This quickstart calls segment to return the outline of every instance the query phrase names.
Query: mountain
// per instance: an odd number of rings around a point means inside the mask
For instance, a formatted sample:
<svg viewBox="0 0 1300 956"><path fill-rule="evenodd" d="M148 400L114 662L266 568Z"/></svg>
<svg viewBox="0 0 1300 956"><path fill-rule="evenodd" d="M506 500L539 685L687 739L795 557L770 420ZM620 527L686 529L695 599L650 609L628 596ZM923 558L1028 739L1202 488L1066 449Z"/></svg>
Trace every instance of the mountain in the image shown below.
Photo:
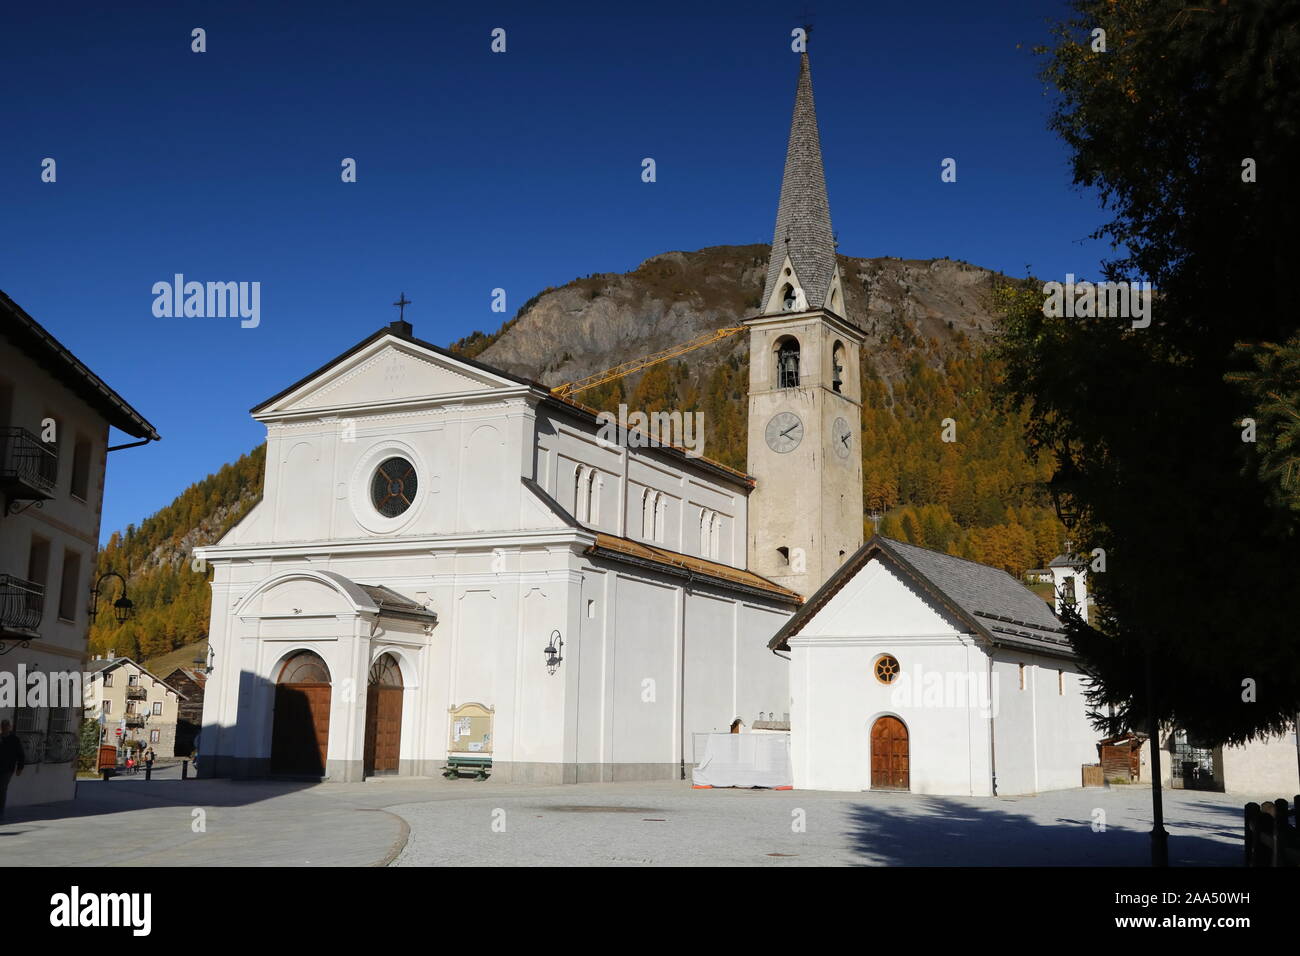
<svg viewBox="0 0 1300 956"><path fill-rule="evenodd" d="M669 252L648 259L632 272L596 274L535 295L495 334L476 332L452 345L453 350L551 385L577 379L636 357L674 345L710 330L733 325L758 310L769 252L767 245L709 247L695 252ZM863 354L876 359L877 373L894 380L904 371L889 343L896 336L904 347L919 339L934 339L946 353L968 336L981 343L995 328L990 295L993 272L954 260L863 259L839 256L847 312L868 330ZM709 368L733 356L744 359L748 340L738 335L706 353L693 355L691 365L704 358Z"/></svg>
<svg viewBox="0 0 1300 956"><path fill-rule="evenodd" d="M260 500L265 458L265 444L188 488L169 505L140 523L112 535L97 555L96 577L111 569L127 577L129 595L136 608L132 620L118 626L110 610L118 592L115 582L107 582L112 597L100 600L100 614L90 628L89 645L91 654L114 653L140 661L164 655L181 646L206 637L210 604L209 574L206 568L196 569L192 563L192 548L216 541Z"/></svg>
<svg viewBox="0 0 1300 956"><path fill-rule="evenodd" d="M1045 563L1062 550L1059 524L1040 488L1051 468L1028 460L1021 416L1008 416L994 404L1001 369L987 348L997 333L996 273L956 260L839 257L847 313L867 331L862 360L864 513L876 513L883 534L1005 568L1015 574ZM537 294L495 332L476 331L451 344L452 351L552 385L570 381L682 342L714 329L730 327L757 310L765 275L768 246L720 246L653 256L629 274L594 274ZM174 503L109 540L99 556L99 570L129 568L136 618L119 628L104 614L91 631L91 651L154 657L206 636L209 593L206 571L190 566L190 549L217 539L260 498L264 446L188 488ZM707 456L742 470L746 467L748 337L741 333L671 361L581 393L577 399L597 409L616 411L620 401L642 411L704 411ZM943 441L946 419L952 419L956 441Z"/></svg>

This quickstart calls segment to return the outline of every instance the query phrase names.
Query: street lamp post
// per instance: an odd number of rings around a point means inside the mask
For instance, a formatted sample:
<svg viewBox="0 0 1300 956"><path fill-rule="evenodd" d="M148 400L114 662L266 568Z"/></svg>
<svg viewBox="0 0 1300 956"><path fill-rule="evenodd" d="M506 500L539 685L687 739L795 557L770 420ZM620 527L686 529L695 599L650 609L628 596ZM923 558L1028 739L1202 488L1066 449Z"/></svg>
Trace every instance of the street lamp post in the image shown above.
<svg viewBox="0 0 1300 956"><path fill-rule="evenodd" d="M1168 834L1163 825L1163 798L1162 794L1159 725L1154 689L1154 680L1150 647L1145 648L1145 689L1149 745L1151 757L1153 827L1151 831L1151 866L1156 867L1168 867ZM1082 476L1075 465L1068 442L1058 457L1058 467L1049 484L1049 488L1058 518L1067 530L1073 530L1079 519L1081 512L1078 493Z"/></svg>
<svg viewBox="0 0 1300 956"><path fill-rule="evenodd" d="M89 619L93 623L97 616L97 609L104 581L111 577L115 578L121 583L121 596L113 604L116 621L120 624L126 622L133 615L133 603L127 596L127 587L125 578L120 574L114 571L109 571L101 575L92 589L90 606L88 612Z"/></svg>
<svg viewBox="0 0 1300 956"><path fill-rule="evenodd" d="M1163 799L1162 795L1159 724L1154 696L1154 681L1150 647L1146 651L1145 669L1146 691L1148 702L1148 732L1151 757L1153 821L1153 827L1151 831L1151 862L1153 867L1168 867L1168 834L1163 825Z"/></svg>

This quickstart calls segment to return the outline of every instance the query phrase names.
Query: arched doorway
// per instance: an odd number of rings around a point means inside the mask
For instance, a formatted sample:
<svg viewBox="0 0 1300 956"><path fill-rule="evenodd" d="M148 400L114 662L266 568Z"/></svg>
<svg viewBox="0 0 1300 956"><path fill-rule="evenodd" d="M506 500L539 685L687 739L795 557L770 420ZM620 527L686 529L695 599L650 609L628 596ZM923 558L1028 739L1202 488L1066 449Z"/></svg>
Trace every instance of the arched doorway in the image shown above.
<svg viewBox="0 0 1300 956"><path fill-rule="evenodd" d="M910 789L909 757L909 737L906 725L896 717L882 716L873 724L870 737L871 755L871 789L876 790L897 790L906 791Z"/></svg>
<svg viewBox="0 0 1300 956"><path fill-rule="evenodd" d="M331 696L331 687L329 670L323 659L313 652L304 650L295 653L285 659L276 677L275 705L273 721L271 772L321 776L325 775Z"/></svg>
<svg viewBox="0 0 1300 956"><path fill-rule="evenodd" d="M365 775L396 774L399 768L400 744L403 698L403 682L396 658L392 654L386 653L378 657L370 669L368 679L364 759L364 771Z"/></svg>

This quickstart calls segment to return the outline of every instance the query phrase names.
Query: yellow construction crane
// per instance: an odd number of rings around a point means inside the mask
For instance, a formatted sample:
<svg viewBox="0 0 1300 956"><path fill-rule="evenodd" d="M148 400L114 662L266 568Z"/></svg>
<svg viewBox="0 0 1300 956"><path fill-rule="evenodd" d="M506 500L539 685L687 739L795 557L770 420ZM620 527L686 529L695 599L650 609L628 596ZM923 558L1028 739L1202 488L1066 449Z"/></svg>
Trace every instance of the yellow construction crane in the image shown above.
<svg viewBox="0 0 1300 956"><path fill-rule="evenodd" d="M711 331L689 341L613 367L578 380L553 387L550 393L558 397L567 398L581 392L722 340L745 330L746 326L734 326Z"/></svg>

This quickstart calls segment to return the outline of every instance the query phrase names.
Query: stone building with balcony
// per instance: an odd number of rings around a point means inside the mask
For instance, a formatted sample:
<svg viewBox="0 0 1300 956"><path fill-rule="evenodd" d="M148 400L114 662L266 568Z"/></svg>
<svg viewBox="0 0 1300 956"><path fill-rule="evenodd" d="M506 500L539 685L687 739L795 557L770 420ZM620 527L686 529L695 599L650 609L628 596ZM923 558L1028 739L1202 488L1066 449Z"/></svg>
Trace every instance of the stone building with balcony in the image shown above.
<svg viewBox="0 0 1300 956"><path fill-rule="evenodd" d="M204 691L207 675L204 669L199 667L177 667L166 675L165 681L181 694L176 734L174 754L180 757L187 757L195 750L197 737L201 728Z"/></svg>
<svg viewBox="0 0 1300 956"><path fill-rule="evenodd" d="M0 291L0 718L12 721L25 749L27 769L9 783L9 807L67 799L73 796L88 630L108 452L159 439L153 426L7 295ZM110 444L113 429L129 437L120 444Z"/></svg>
<svg viewBox="0 0 1300 956"><path fill-rule="evenodd" d="M99 722L101 743L138 750L152 748L159 759L173 757L180 709L186 696L130 658L114 656L111 651L107 657L94 659L89 664L84 689L84 717Z"/></svg>

